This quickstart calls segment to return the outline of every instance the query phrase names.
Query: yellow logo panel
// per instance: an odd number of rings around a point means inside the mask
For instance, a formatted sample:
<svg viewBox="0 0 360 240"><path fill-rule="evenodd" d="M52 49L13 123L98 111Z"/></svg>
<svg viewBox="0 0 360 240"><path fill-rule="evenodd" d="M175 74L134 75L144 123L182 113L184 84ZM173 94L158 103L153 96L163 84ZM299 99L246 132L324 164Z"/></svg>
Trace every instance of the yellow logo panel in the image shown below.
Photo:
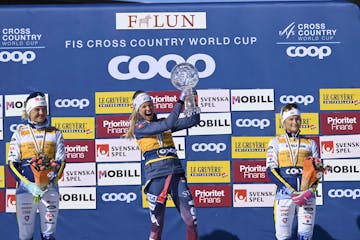
<svg viewBox="0 0 360 240"><path fill-rule="evenodd" d="M5 180L4 182L5 178L5 173L4 166L0 166L0 188L4 188L5 186Z"/></svg>
<svg viewBox="0 0 360 240"><path fill-rule="evenodd" d="M230 182L230 161L187 161L187 179L189 183L226 183Z"/></svg>
<svg viewBox="0 0 360 240"><path fill-rule="evenodd" d="M339 88L337 89L320 89L320 110L360 110L360 88Z"/></svg>
<svg viewBox="0 0 360 240"><path fill-rule="evenodd" d="M149 208L149 205L146 199L146 194L144 192L144 186L142 186L142 207L145 208ZM175 207L175 205L170 194L168 194L167 197L166 207Z"/></svg>
<svg viewBox="0 0 360 240"><path fill-rule="evenodd" d="M132 113L133 110L131 106L132 101L132 97L134 93L135 92L96 92L95 95L95 105L96 109L95 110L96 114L104 114L125 113Z"/></svg>
<svg viewBox="0 0 360 240"><path fill-rule="evenodd" d="M260 137L250 136L246 136L244 137L232 137L232 158L266 158L266 153L269 141L274 137L264 137L258 136Z"/></svg>
<svg viewBox="0 0 360 240"><path fill-rule="evenodd" d="M301 125L300 130L302 135L318 135L319 133L319 118L318 113L301 113L302 124ZM281 125L280 114L276 114L276 135L280 135L284 134L284 130Z"/></svg>
<svg viewBox="0 0 360 240"><path fill-rule="evenodd" d="M53 126L57 128L62 132L64 139L94 139L95 137L95 121L93 117L71 117L67 118L61 117L55 117L51 118L52 127Z"/></svg>

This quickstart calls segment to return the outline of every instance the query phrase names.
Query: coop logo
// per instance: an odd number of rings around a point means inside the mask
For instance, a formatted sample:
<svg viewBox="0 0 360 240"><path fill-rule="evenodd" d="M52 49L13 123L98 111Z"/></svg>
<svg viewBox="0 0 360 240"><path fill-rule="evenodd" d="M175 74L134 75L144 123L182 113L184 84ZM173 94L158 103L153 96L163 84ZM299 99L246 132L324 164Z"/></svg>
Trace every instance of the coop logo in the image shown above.
<svg viewBox="0 0 360 240"><path fill-rule="evenodd" d="M90 105L90 101L88 99L84 98L82 99L57 99L55 102L55 106L58 108L69 108L69 107L82 109L89 106Z"/></svg>
<svg viewBox="0 0 360 240"><path fill-rule="evenodd" d="M321 144L321 152L324 154L334 153L334 142L332 141L322 141Z"/></svg>
<svg viewBox="0 0 360 240"><path fill-rule="evenodd" d="M15 132L19 129L19 128L27 126L24 124L11 124L10 127L10 131L14 133Z"/></svg>
<svg viewBox="0 0 360 240"><path fill-rule="evenodd" d="M309 47L303 46L289 46L286 50L286 52L288 56L293 58L296 57L316 57L319 59L323 59L326 57L330 56L332 52L332 49L328 46L323 46L319 47L315 46L307 46Z"/></svg>
<svg viewBox="0 0 360 240"><path fill-rule="evenodd" d="M247 190L245 189L235 189L234 192L234 198L235 202L246 202L247 200Z"/></svg>
<svg viewBox="0 0 360 240"><path fill-rule="evenodd" d="M280 102L284 104L293 103L304 104L306 106L314 102L314 97L311 95L305 95L307 96L299 95L296 96L292 95L282 95L280 98Z"/></svg>
<svg viewBox="0 0 360 240"><path fill-rule="evenodd" d="M5 51L1 51L0 54L0 62L6 63L7 62L14 62L19 63L26 64L35 60L36 56L36 54L32 51L27 51L23 52L19 51L11 51L13 52Z"/></svg>
<svg viewBox="0 0 360 240"><path fill-rule="evenodd" d="M122 192L120 193L106 193L102 194L102 200L105 202L117 202L115 201L125 202L129 204L137 199L137 195L133 192L127 193Z"/></svg>
<svg viewBox="0 0 360 240"><path fill-rule="evenodd" d="M226 150L227 147L225 143L196 143L192 145L192 150L195 152L205 152L207 151L219 153Z"/></svg>
<svg viewBox="0 0 360 240"><path fill-rule="evenodd" d="M360 189L330 189L328 193L329 197L332 198L350 198L354 200L355 200L360 197Z"/></svg>
<svg viewBox="0 0 360 240"><path fill-rule="evenodd" d="M140 55L133 58L125 55L121 56L117 56L113 58L109 61L108 67L108 71L110 75L114 78L118 80L129 80L134 78L142 80L146 80L151 79L158 74L164 78L169 79L171 74L168 70L167 66L169 62L175 62L176 64L184 62L187 62L195 66L198 61L205 63L205 67L203 71L199 71L199 78L205 78L210 76L214 73L216 66L215 60L209 55L198 53L200 54L195 54L186 59L179 55L173 54L168 54L161 57L158 60L153 57L149 55ZM140 65L144 64L148 65L146 69L140 69ZM119 67L121 63L122 67Z"/></svg>
<svg viewBox="0 0 360 240"><path fill-rule="evenodd" d="M235 123L236 125L237 126L243 128L243 127L248 128L253 127L262 129L266 128L270 126L270 120L268 119L237 119Z"/></svg>

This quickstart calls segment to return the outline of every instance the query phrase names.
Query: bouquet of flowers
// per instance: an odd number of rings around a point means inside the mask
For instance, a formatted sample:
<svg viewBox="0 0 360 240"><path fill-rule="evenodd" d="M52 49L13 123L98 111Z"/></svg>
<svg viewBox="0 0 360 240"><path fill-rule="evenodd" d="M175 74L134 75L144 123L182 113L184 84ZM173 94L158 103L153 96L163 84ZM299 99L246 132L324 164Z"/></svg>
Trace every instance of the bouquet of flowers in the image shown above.
<svg viewBox="0 0 360 240"><path fill-rule="evenodd" d="M305 158L303 164L303 170L301 184L301 188L300 186L301 191L303 191L307 190L311 186L319 179L320 179L327 170L330 169L330 166L324 166L320 159L316 158L310 156L310 157Z"/></svg>
<svg viewBox="0 0 360 240"><path fill-rule="evenodd" d="M30 164L30 166L34 175L35 183L44 190L50 182L54 175L54 172L59 166L55 159L50 159L46 154L42 153L38 153L32 157Z"/></svg>

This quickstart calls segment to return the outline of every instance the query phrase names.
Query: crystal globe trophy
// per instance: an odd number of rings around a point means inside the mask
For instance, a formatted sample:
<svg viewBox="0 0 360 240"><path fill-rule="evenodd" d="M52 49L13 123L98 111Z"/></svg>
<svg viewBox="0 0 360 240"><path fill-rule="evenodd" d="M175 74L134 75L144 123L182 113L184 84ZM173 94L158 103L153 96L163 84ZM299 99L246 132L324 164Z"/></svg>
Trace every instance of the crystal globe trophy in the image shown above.
<svg viewBox="0 0 360 240"><path fill-rule="evenodd" d="M198 72L196 68L192 64L184 62L184 63L177 64L172 70L171 73L171 81L172 83L177 89L182 90L189 89L190 92L192 92L192 88L194 88L198 82L199 80ZM184 103L185 107L184 112L185 116L190 116L195 113L200 113L200 109L196 104L196 95L193 94L186 97Z"/></svg>

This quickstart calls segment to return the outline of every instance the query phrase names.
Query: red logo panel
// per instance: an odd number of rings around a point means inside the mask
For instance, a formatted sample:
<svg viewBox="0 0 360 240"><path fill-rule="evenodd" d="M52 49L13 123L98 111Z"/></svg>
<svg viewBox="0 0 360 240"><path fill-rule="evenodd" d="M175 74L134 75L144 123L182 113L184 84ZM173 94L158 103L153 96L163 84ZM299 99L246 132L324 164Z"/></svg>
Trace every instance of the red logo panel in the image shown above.
<svg viewBox="0 0 360 240"><path fill-rule="evenodd" d="M194 199L195 206L198 207L231 207L232 205L232 189L231 185L214 185L210 186L196 185L191 185L193 186L189 186L191 192Z"/></svg>
<svg viewBox="0 0 360 240"><path fill-rule="evenodd" d="M321 133L324 134L350 134L359 133L360 131L360 113L358 112L347 112L345 113L323 113L320 115L321 127Z"/></svg>
<svg viewBox="0 0 360 240"><path fill-rule="evenodd" d="M234 161L233 164L233 181L236 182L270 182L270 180L267 175L266 172L266 161L264 160L244 160L242 161Z"/></svg>
<svg viewBox="0 0 360 240"><path fill-rule="evenodd" d="M65 140L66 160L68 162L95 162L95 149L94 144L95 146L95 141L93 140Z"/></svg>
<svg viewBox="0 0 360 240"><path fill-rule="evenodd" d="M99 138L117 138L124 135L128 130L130 125L129 116L99 116L97 117L96 118L96 137Z"/></svg>

